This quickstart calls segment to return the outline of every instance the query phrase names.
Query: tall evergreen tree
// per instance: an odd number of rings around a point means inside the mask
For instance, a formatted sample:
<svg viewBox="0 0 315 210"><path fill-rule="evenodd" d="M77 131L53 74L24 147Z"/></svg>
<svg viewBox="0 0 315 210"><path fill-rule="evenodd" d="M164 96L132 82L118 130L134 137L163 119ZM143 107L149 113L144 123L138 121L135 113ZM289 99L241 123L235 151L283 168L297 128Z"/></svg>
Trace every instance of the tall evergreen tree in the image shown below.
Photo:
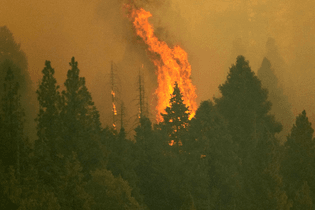
<svg viewBox="0 0 315 210"><path fill-rule="evenodd" d="M189 138L189 115L188 108L183 102L182 95L178 87L177 83L175 83L173 93L170 102L170 106L165 109L166 114L162 114L164 121L158 125L156 127L151 138L146 139L147 143L142 143L143 145L148 144L158 148L158 152L154 153L154 149L148 150L154 154L147 153L148 164L146 168L152 178L152 182L148 181L148 188L154 188L155 190L148 193L144 193L147 204L150 209L184 209L191 208L195 205L197 209L209 209L209 199L207 189L207 177L205 159L200 158L202 153L197 153L195 142ZM137 138L141 137L140 127L137 131ZM155 141L158 146L155 146ZM149 128L147 132L149 135Z"/></svg>
<svg viewBox="0 0 315 210"><path fill-rule="evenodd" d="M70 155L72 151L76 151L79 161L82 163L83 171L87 176L90 170L94 169L99 165L103 155L99 147L100 142L101 126L99 118L99 114L95 106L90 93L85 84L85 78L79 76L78 64L73 56L69 64L71 68L67 74L67 79L64 84L65 84L66 90L62 91L62 100L61 121L62 119L64 145L61 146L64 148L63 154Z"/></svg>
<svg viewBox="0 0 315 210"><path fill-rule="evenodd" d="M37 91L39 104L39 113L37 119L38 124L37 125L37 134L39 139L38 144L46 145L44 146L51 151L44 150L44 148L41 148L42 154L49 153L49 155L54 156L57 154L57 139L60 135L60 130L61 132L60 125L59 115L60 109L60 94L58 90L60 85L56 85L56 80L54 77L54 70L51 66L50 60L45 62L45 67L42 71L43 75L41 82Z"/></svg>
<svg viewBox="0 0 315 210"><path fill-rule="evenodd" d="M182 97L182 95L178 86L177 82L175 82L174 87L174 88L170 101L170 106L165 109L166 114L161 114L163 118L164 121L163 121L162 125L166 131L169 137L169 143L177 147L182 145L185 138L185 133L187 135L189 110L184 103Z"/></svg>
<svg viewBox="0 0 315 210"><path fill-rule="evenodd" d="M18 207L18 203L20 199L21 189L20 183L23 183L27 175L27 172L30 166L29 155L30 151L30 147L27 137L26 139L23 132L24 118L24 112L20 102L19 88L19 84L16 80L13 72L9 66L4 81L4 88L1 103L1 117L2 123L0 143L0 154L1 162L0 166L1 170L0 183L0 197L1 203L0 207L4 209Z"/></svg>
<svg viewBox="0 0 315 210"><path fill-rule="evenodd" d="M315 194L315 183L314 178L315 168L314 164L315 158L315 142L313 136L314 130L311 125L304 109L303 112L296 117L296 121L292 128L291 132L288 136L285 145L285 155L281 170L283 177L286 191L289 198L293 203L293 209L310 209L309 204L315 202L314 198ZM305 199L310 201L303 204Z"/></svg>
<svg viewBox="0 0 315 210"><path fill-rule="evenodd" d="M37 125L37 132L38 140L35 141L35 164L38 171L39 180L45 185L49 187L53 190L57 189L58 182L60 182L60 175L62 164L61 160L56 156L60 153L61 135L60 106L60 98L59 87L56 83L56 79L54 77L54 70L51 66L50 61L45 61L45 68L42 70L43 76L37 91L39 106L39 111L37 119L36 117Z"/></svg>
<svg viewBox="0 0 315 210"><path fill-rule="evenodd" d="M267 100L268 96L268 91L261 86L261 82L250 68L249 63L243 56L238 56L236 64L231 67L225 83L219 86L222 97L215 99L216 105L220 114L228 121L228 129L234 142L238 145L237 155L241 158L242 164L240 171L242 178L244 192L243 197L246 209L271 209L275 204L269 202L269 191L268 187L272 181L272 177L264 172L271 160L269 155L270 151L270 146L275 139L274 135L282 130L281 124L275 121L274 116L269 114L271 107L271 103Z"/></svg>
<svg viewBox="0 0 315 210"><path fill-rule="evenodd" d="M24 113L20 103L19 86L18 82L15 82L14 77L12 70L8 68L4 84L4 94L2 100L2 109L3 129L1 141L1 147L2 151L1 156L3 163L7 166L11 165L15 167L18 177L19 177L21 166L21 152L24 146L24 141L25 141L23 133Z"/></svg>
<svg viewBox="0 0 315 210"><path fill-rule="evenodd" d="M209 195L212 208L219 209L233 209L241 204L239 195L242 189L240 188L241 182L238 171L240 164L240 160L237 156L236 151L236 146L231 137L227 128L227 123L217 111L216 108L211 101L203 101L197 110L195 117L191 120L190 134L195 141L197 155L201 156L206 163L207 183L207 192Z"/></svg>
<svg viewBox="0 0 315 210"><path fill-rule="evenodd" d="M249 149L253 145L253 141L249 141L257 131L258 123L263 121L272 135L281 131L281 124L275 122L273 116L268 113L271 108L271 104L268 100L268 93L267 89L262 89L261 82L250 68L249 63L243 56L238 56L237 59L236 64L233 64L227 77L227 81L218 87L222 95L221 99L216 97L215 101L219 111L229 122L228 126L234 140L239 145L240 150Z"/></svg>

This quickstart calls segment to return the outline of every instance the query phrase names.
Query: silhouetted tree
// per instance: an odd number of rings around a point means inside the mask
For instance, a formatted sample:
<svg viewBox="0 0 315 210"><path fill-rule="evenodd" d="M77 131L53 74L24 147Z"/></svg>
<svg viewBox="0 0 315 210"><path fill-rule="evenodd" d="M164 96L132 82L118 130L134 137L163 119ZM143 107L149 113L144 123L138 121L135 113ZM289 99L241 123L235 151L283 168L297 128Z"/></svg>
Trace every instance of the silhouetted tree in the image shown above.
<svg viewBox="0 0 315 210"><path fill-rule="evenodd" d="M103 155L99 147L100 142L101 126L99 118L99 114L95 106L90 93L85 85L85 78L79 76L78 64L73 56L70 63L69 62L71 68L67 74L67 79L64 84L65 84L66 90L62 91L62 102L61 117L63 129L62 133L63 133L64 144L62 145L64 155L70 155L72 151L76 152L83 168L83 172L88 175L90 170L95 169L100 163L103 157Z"/></svg>
<svg viewBox="0 0 315 210"><path fill-rule="evenodd" d="M275 122L272 115L267 115L271 108L271 103L267 100L269 92L261 87L261 82L250 68L248 63L243 56L238 56L237 59L236 64L233 64L227 77L227 81L222 85L218 86L222 96L221 98L216 98L215 100L219 113L227 119L229 123L228 127L234 140L239 146L240 149L250 149L250 146L253 146L253 141L249 141L252 137L253 133L257 130L257 124L263 120L269 131L273 134L277 133L281 131L281 125Z"/></svg>
<svg viewBox="0 0 315 210"><path fill-rule="evenodd" d="M60 86L56 84L56 80L54 77L54 70L51 66L50 61L45 61L45 67L42 71L43 75L41 82L37 91L39 104L39 113L37 119L38 124L37 125L37 134L39 139L37 144L41 144L39 149L40 149L42 154L47 154L47 153L53 157L57 154L57 141L61 131L60 126L59 111L60 113L60 94L58 90Z"/></svg>
<svg viewBox="0 0 315 210"><path fill-rule="evenodd" d="M3 96L1 105L2 111L1 115L3 126L1 132L1 158L3 165L1 164L2 175L0 180L1 186L1 207L4 209L14 209L19 207L21 209L30 209L28 208L37 209L34 207L40 205L41 201L47 199L52 199L50 192L44 190L36 185L34 181L35 174L30 159L31 152L30 145L27 138L25 138L23 133L24 113L23 108L21 107L19 91L19 84L15 79L14 74L9 67L5 78ZM41 193L42 199L37 196ZM38 199L38 202L34 202L35 199Z"/></svg>
<svg viewBox="0 0 315 210"><path fill-rule="evenodd" d="M289 198L293 203L293 209L311 209L315 193L315 183L314 178L315 168L314 164L315 158L315 142L313 136L314 131L306 115L305 109L303 112L296 117L296 121L290 133L287 138L287 142L285 144L285 148L286 148L284 160L282 164L282 170L281 170L283 177L286 191Z"/></svg>
<svg viewBox="0 0 315 210"><path fill-rule="evenodd" d="M50 61L45 61L45 68L42 70L43 76L37 91L38 96L39 106L40 107L38 117L36 118L37 124L37 130L38 140L35 141L35 164L38 170L39 175L39 179L43 181L43 184L50 185L54 189L58 188L56 185L60 177L60 169L62 165L57 155L61 151L57 148L60 147L61 135L61 123L59 114L60 112L60 98L59 87L56 83L56 79L54 77L54 70L51 66Z"/></svg>
<svg viewBox="0 0 315 210"><path fill-rule="evenodd" d="M10 68L8 68L7 73L4 84L4 94L2 100L2 111L3 129L1 141L1 149L2 151L1 156L3 163L7 166L11 165L15 168L18 178L20 174L21 162L21 152L23 148L24 142L23 128L24 118L24 112L21 106L20 100L19 89L19 83L14 81L14 74Z"/></svg>
<svg viewBox="0 0 315 210"><path fill-rule="evenodd" d="M165 109L166 114L161 114L164 120L162 124L164 130L165 128L169 138L169 143L173 145L175 147L181 146L183 143L185 136L186 133L187 135L189 110L184 103L182 97L182 95L178 86L177 82L175 82L174 88L171 99L170 100L170 106Z"/></svg>
<svg viewBox="0 0 315 210"><path fill-rule="evenodd" d="M234 142L238 146L237 155L241 158L242 164L240 171L242 178L244 192L243 197L244 209L264 209L273 208L274 203L269 203L268 189L269 183L273 182L272 177L264 172L272 160L269 155L270 151L270 146L275 139L273 138L275 134L280 132L282 128L281 124L274 120L274 116L269 114L271 107L271 103L267 101L268 95L268 91L262 88L260 80L256 76L243 56L238 56L235 65L233 64L227 77L227 81L218 87L223 97L215 99L216 105L219 112L228 122L228 129Z"/></svg>
<svg viewBox="0 0 315 210"><path fill-rule="evenodd" d="M152 137L145 139L148 142L142 142L141 127L138 128L136 137L139 138L139 147L146 148L146 145L152 145L153 148L147 150L144 153L147 159L140 162L147 169L142 171L148 172L152 180L146 182L147 186L141 185L143 189L148 188L144 192L146 203L150 209L182 209L191 208L193 202L197 209L209 209L209 201L207 183L206 161L200 157L203 152L197 152L195 142L190 139L189 130L188 109L183 102L181 93L176 82L170 102L170 107L165 108L166 114L162 114L164 121L155 127ZM148 137L151 132L147 123L146 130ZM149 188L156 190L150 192ZM153 149L158 148L157 152ZM142 170L138 170L138 174ZM142 177L146 175L139 175Z"/></svg>
<svg viewBox="0 0 315 210"><path fill-rule="evenodd" d="M227 123L217 111L216 108L211 101L202 101L196 112L196 114L191 123L190 134L198 145L197 150L202 158L206 160L206 165L208 178L207 182L208 184L207 189L209 194L211 206L214 208L233 209L235 205L239 206L239 196L242 189L240 188L241 182L238 170L240 166L240 160L236 154L237 148L230 135L227 128Z"/></svg>

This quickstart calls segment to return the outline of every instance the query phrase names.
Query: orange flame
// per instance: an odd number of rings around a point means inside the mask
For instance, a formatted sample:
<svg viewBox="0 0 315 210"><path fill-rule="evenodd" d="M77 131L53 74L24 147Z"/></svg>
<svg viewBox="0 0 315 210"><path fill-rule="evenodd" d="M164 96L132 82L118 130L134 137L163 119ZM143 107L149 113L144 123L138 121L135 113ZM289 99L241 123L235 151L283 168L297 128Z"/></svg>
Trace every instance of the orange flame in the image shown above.
<svg viewBox="0 0 315 210"><path fill-rule="evenodd" d="M116 105L113 103L112 103L114 115L117 115Z"/></svg>
<svg viewBox="0 0 315 210"><path fill-rule="evenodd" d="M136 9L129 6L130 12L130 19L133 21L133 25L136 30L137 35L141 37L148 46L148 51L157 56L152 56L151 60L157 68L156 72L158 81L158 87L155 93L158 99L156 110L157 110L157 121L161 122L163 119L160 113L165 113L165 107L170 106L169 101L173 92L173 87L176 81L183 96L184 103L188 106L190 113L189 120L193 117L197 108L195 88L190 79L191 73L191 66L188 61L186 52L181 47L177 45L172 49L163 41L160 41L154 34L153 26L148 22L148 18L152 16L150 12L148 12L141 8L140 9Z"/></svg>

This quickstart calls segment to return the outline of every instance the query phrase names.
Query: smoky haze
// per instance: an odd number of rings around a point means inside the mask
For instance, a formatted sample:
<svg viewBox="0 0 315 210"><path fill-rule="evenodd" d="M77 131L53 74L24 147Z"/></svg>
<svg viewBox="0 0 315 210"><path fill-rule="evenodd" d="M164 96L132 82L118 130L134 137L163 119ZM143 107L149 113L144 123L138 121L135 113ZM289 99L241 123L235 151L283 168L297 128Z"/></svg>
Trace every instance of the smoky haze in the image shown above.
<svg viewBox="0 0 315 210"><path fill-rule="evenodd" d="M137 6L142 6L154 15L148 20L154 25L158 37L171 45L179 44L188 54L192 69L192 80L197 89L198 101L206 100L218 95L218 86L225 81L229 67L235 62L237 56L241 54L248 60L253 71L257 72L262 63L265 56L270 62L279 84L291 105L291 110L295 116L305 108L314 125L315 120L314 109L315 75L314 71L315 63L315 30L314 25L315 1L306 1L302 4L295 0L286 1L282 0L276 1L267 0L263 1L246 0L232 1L202 1L184 0L146 1L136 1ZM26 55L28 60L28 70L35 89L39 80L42 76L41 71L43 69L45 60L50 60L52 65L55 70L58 83L63 86L71 57L74 56L78 62L81 76L86 77L87 85L101 115L102 124L107 125L111 124L111 108L109 77L111 60L117 64L117 74L120 80L120 95L127 107L125 119L131 126L137 113L137 76L142 63L144 66L146 87L149 103L154 107L153 93L156 86L156 80L153 66L145 52L146 46L136 37L131 25L124 13L122 0L62 1L17 1L1 0L0 5L2 11L0 15L1 25L6 25L12 33ZM270 38L275 41L267 43Z"/></svg>

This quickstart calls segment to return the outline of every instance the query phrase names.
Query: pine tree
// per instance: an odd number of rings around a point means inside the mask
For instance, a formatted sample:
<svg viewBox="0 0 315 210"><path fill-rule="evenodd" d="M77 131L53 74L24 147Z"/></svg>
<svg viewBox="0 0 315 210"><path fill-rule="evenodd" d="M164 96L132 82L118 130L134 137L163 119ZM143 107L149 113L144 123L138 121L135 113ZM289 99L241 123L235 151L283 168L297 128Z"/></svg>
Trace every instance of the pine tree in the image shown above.
<svg viewBox="0 0 315 210"><path fill-rule="evenodd" d="M154 180L148 185L155 190L147 200L153 202L147 205L151 209L177 209L191 207L191 203L186 203L187 199L192 199L197 209L209 209L209 199L207 190L208 182L206 170L206 160L201 158L202 152L197 152L197 143L192 140L189 135L189 130L188 109L183 102L182 95L178 87L177 83L175 83L173 93L170 102L170 106L165 109L166 114L161 114L164 119L164 121L157 126L153 136L156 138L156 142L159 142L159 152L154 159L156 163L148 163L152 165L147 167ZM147 141L152 141L152 139L147 139ZM153 156L148 154L148 157Z"/></svg>
<svg viewBox="0 0 315 210"><path fill-rule="evenodd" d="M251 144L250 140L257 130L257 126L260 121L264 121L269 131L273 134L277 133L281 131L281 125L275 122L272 115L267 115L271 108L271 104L268 100L268 91L261 86L261 82L250 68L249 63L243 56L238 56L235 65L233 64L227 77L227 81L222 85L218 86L222 96L221 98L216 98L215 101L219 111L229 122L229 129L236 143L243 149L250 149Z"/></svg>
<svg viewBox="0 0 315 210"><path fill-rule="evenodd" d="M304 191L309 188L309 193L311 198L313 198L315 194L315 184L313 176L315 172L314 162L315 160L315 142L313 136L314 130L311 125L304 109L303 112L296 117L296 121L290 133L287 138L287 142L285 144L285 148L286 148L284 160L282 164L282 170L281 170L283 177L287 194L290 200L293 201L293 209L298 209L298 204L295 198L301 189ZM306 181L307 183L307 188L306 185Z"/></svg>
<svg viewBox="0 0 315 210"><path fill-rule="evenodd" d="M54 77L54 70L51 66L50 61L45 61L45 67L42 71L43 75L41 82L37 91L39 104L39 113L37 119L38 124L37 125L38 144L41 144L41 153L45 154L49 153L53 158L57 153L57 138L59 137L61 129L60 128L59 112L60 95L59 90L58 92L59 87L56 83L56 79ZM50 151L44 150L45 146Z"/></svg>
<svg viewBox="0 0 315 210"><path fill-rule="evenodd" d="M71 68L67 74L67 79L64 84L65 84L66 90L62 92L62 102L61 121L62 119L64 145L61 146L64 148L63 154L70 155L72 151L76 152L81 163L85 174L88 175L90 170L95 169L99 165L103 155L99 147L100 141L99 142L101 131L101 124L99 118L99 114L95 106L90 93L85 85L85 78L79 76L78 64L73 56L70 63L69 62Z"/></svg>
<svg viewBox="0 0 315 210"><path fill-rule="evenodd" d="M236 153L237 149L235 144L232 140L231 136L228 131L227 123L217 111L216 108L211 101L202 101L194 117L191 122L191 126L189 131L193 139L196 146L195 153L205 161L205 165L207 176L207 192L209 195L211 205L215 208L220 209L233 209L235 204L239 206L241 202L238 203L241 190L240 185L240 179L238 169L240 166L240 159L238 158Z"/></svg>
<svg viewBox="0 0 315 210"><path fill-rule="evenodd" d="M166 131L169 137L169 144L171 144L175 146L180 146L184 143L183 141L188 128L188 122L189 110L184 103L182 97L182 95L178 86L177 82L175 82L174 89L170 101L170 106L165 109L166 114L161 114L164 120L162 124L162 125Z"/></svg>
<svg viewBox="0 0 315 210"><path fill-rule="evenodd" d="M10 68L8 68L4 84L4 94L2 100L2 108L3 130L3 135L1 139L1 147L2 149L1 158L3 162L6 166L13 165L16 170L17 176L19 179L20 174L22 153L25 146L25 141L23 133L24 112L21 106L20 100L19 89L19 83L15 82L14 75Z"/></svg>
<svg viewBox="0 0 315 210"><path fill-rule="evenodd" d="M244 194L242 194L242 203L245 204L244 208L249 209L266 209L274 208L275 203L270 203L268 195L270 183L273 183L272 177L264 172L272 160L270 156L271 147L270 146L275 139L274 135L280 132L282 128L281 124L275 121L274 116L269 114L271 108L271 104L268 100L268 91L261 86L261 82L250 68L249 63L243 56L238 56L236 64L231 67L225 83L219 86L222 97L215 99L216 105L219 112L228 122L228 129L233 141L237 146L237 155L241 158L242 166L240 169L241 181Z"/></svg>
<svg viewBox="0 0 315 210"><path fill-rule="evenodd" d="M62 165L61 159L57 157L59 153L61 153L60 149L61 143L61 135L60 106L60 98L59 87L54 77L54 70L51 66L50 60L45 62L45 67L42 71L43 77L36 92L38 96L39 107L39 111L38 116L36 119L37 123L37 134L38 138L35 142L35 152L34 163L36 167L38 175L39 182L40 182L47 187L55 191L55 194L60 181L60 176Z"/></svg>

